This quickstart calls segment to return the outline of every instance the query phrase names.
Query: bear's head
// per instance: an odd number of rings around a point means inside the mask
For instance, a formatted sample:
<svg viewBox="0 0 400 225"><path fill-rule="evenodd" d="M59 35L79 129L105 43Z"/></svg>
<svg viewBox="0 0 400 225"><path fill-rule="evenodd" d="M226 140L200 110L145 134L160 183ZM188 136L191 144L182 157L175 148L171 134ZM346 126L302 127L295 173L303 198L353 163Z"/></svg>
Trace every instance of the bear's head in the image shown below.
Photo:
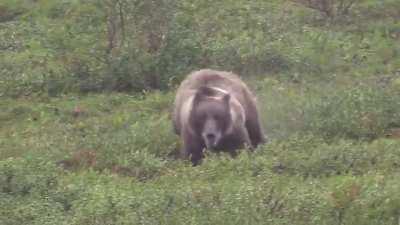
<svg viewBox="0 0 400 225"><path fill-rule="evenodd" d="M212 150L216 148L226 132L232 122L232 119L230 111L230 97L229 93L210 87L204 86L198 89L195 95L193 102L193 106L190 117L190 122L193 129L196 133L202 140L207 148L208 149Z"/></svg>

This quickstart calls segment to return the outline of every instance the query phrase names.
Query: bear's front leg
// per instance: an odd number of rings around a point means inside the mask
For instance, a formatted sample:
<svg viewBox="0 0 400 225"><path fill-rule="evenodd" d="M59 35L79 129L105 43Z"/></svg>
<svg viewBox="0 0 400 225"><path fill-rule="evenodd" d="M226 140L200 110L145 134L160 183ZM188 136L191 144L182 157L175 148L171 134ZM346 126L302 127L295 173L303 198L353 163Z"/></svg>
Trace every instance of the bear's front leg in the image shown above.
<svg viewBox="0 0 400 225"><path fill-rule="evenodd" d="M230 149L230 154L234 159L238 154L238 150L241 149L248 149L252 151L254 148L254 146L253 146L246 128L245 127L239 128L236 136L233 138L237 140L237 144L232 146Z"/></svg>
<svg viewBox="0 0 400 225"><path fill-rule="evenodd" d="M184 135L183 140L183 145L182 154L185 159L186 159L190 158L191 162L192 162L193 166L199 165L201 163L201 159L204 157L203 150L205 146L202 142L201 138L197 137L194 135L188 133Z"/></svg>
<svg viewBox="0 0 400 225"><path fill-rule="evenodd" d="M241 137L241 141L244 148L252 150L254 149L254 146L250 139L248 131L245 126L239 128L239 137Z"/></svg>

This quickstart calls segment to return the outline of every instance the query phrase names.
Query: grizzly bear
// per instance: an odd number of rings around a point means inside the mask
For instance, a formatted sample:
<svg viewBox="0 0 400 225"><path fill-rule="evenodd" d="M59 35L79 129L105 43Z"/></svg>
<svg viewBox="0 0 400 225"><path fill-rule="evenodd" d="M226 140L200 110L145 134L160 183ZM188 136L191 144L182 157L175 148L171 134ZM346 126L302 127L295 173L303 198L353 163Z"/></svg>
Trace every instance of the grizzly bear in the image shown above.
<svg viewBox="0 0 400 225"><path fill-rule="evenodd" d="M240 79L238 75L229 72L206 69L204 69L190 73L180 85L177 91L174 104L174 108L172 117L175 133L181 137L183 144L180 155L184 158L190 158L194 166L199 164L204 156L203 151L205 149L213 151L225 151L230 153L234 156L237 149L248 147L250 150L267 141L260 122L257 106L256 98L245 83Z"/></svg>

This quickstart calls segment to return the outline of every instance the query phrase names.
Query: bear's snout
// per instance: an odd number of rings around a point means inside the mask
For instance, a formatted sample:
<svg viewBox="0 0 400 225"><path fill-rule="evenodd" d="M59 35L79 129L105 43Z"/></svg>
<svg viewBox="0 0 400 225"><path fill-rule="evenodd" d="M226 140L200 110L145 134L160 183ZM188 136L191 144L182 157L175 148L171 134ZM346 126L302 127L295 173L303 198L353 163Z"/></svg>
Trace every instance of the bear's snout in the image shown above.
<svg viewBox="0 0 400 225"><path fill-rule="evenodd" d="M216 145L216 135L211 133L207 133L209 134L206 134L206 144L208 141L207 147L210 148L214 148Z"/></svg>
<svg viewBox="0 0 400 225"><path fill-rule="evenodd" d="M208 149L212 150L216 148L217 147L220 135L219 135L216 133L204 133L203 136L204 141L207 148Z"/></svg>
<svg viewBox="0 0 400 225"><path fill-rule="evenodd" d="M215 139L215 135L211 133L207 134L206 133L206 138L210 140L214 140Z"/></svg>

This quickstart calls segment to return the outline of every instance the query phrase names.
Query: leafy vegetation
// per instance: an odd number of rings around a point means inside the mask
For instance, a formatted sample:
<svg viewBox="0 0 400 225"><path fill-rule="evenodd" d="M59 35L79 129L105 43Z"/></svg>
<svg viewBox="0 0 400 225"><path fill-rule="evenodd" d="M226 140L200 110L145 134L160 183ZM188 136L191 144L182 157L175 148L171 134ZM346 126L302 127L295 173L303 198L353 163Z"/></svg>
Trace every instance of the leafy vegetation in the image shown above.
<svg viewBox="0 0 400 225"><path fill-rule="evenodd" d="M232 0L214 1L173 0L133 1L117 0L97 1L3 0L0 6L0 224L267 224L398 224L399 218L400 129L400 4L398 0L328 1L323 0L253 1ZM202 165L194 167L188 162L176 158L181 143L171 127L170 114L176 86L190 70L204 67L231 70L240 74L257 94L262 114L262 120L270 141L252 154L243 149L237 158L209 153Z"/></svg>
<svg viewBox="0 0 400 225"><path fill-rule="evenodd" d="M400 64L398 55L399 45L398 1L389 0L379 3L372 1L333 1L317 0L309 3L321 6L341 8L347 12L337 20L327 18L315 7L301 7L305 1L221 1L217 2L203 1L176 1L172 0L140 1L109 0L105 1L65 1L61 3L48 0L32 1L28 0L6 1L0 7L1 28L0 43L2 51L0 55L2 72L0 94L10 96L29 95L33 93L47 94L53 96L73 91L82 93L105 90L132 91L138 92L151 89L166 89L177 84L188 71L205 67L213 67L249 75L275 74L281 79L331 79L340 75L363 78L376 76L392 78L396 73ZM376 17L381 19L373 22Z"/></svg>

